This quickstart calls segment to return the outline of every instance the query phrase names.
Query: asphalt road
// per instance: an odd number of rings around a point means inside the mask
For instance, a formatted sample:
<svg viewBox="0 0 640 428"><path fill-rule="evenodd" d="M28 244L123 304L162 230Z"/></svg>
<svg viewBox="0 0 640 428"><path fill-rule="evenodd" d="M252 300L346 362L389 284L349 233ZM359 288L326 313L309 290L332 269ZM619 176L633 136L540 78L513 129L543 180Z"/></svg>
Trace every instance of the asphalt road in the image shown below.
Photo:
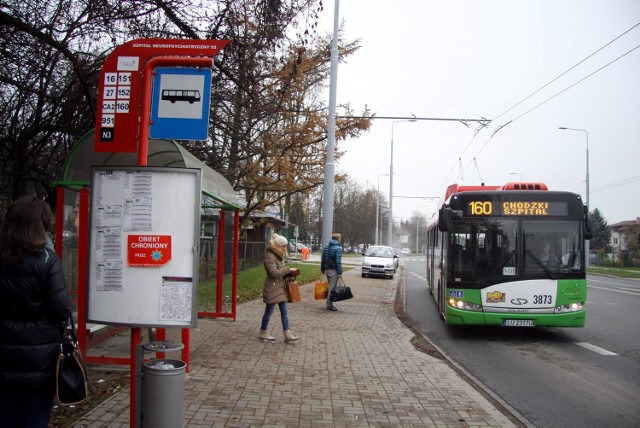
<svg viewBox="0 0 640 428"><path fill-rule="evenodd" d="M458 327L445 325L438 316L435 303L426 286L424 257L404 257L405 293L407 314L412 324L449 357L537 427L581 427L585 426L608 427L640 427L640 281L589 275L588 280L587 326L583 329Z"/></svg>

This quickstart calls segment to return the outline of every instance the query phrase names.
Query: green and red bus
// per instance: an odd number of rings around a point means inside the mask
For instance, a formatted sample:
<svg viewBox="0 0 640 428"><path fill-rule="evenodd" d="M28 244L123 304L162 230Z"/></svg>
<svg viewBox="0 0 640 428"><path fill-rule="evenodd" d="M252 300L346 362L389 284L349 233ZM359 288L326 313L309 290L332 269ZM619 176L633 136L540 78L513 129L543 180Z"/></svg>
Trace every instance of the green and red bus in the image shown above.
<svg viewBox="0 0 640 428"><path fill-rule="evenodd" d="M503 186L468 186L450 185L439 205L438 212L429 224L427 244L427 281L429 289L437 304L440 316L447 324L515 327L581 327L585 325L586 307L585 239L590 239L587 208L578 194L560 191L549 191L544 183L508 183Z"/></svg>

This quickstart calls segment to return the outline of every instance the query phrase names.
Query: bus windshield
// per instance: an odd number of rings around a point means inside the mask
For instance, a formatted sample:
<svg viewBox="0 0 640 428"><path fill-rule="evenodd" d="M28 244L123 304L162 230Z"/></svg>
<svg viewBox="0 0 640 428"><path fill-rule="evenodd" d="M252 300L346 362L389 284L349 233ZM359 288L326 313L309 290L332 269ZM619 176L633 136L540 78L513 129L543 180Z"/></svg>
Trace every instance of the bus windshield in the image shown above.
<svg viewBox="0 0 640 428"><path fill-rule="evenodd" d="M543 271L549 271L553 273L558 273L569 270L580 270L580 251L581 247L580 230L580 224L576 221L523 221L522 226L524 237L524 271L528 274L534 274Z"/></svg>
<svg viewBox="0 0 640 428"><path fill-rule="evenodd" d="M515 272L517 260L516 253L516 244L518 224L517 220L495 219L475 219L453 223L454 227L450 237L449 254L453 280L457 282L473 282L484 281L491 277L494 272L498 271L502 272L503 268Z"/></svg>
<svg viewBox="0 0 640 428"><path fill-rule="evenodd" d="M454 222L451 230L447 256L450 278L454 281L473 287L484 287L490 284L530 278L560 278L572 273L581 271L580 261L581 239L579 221L555 220L536 220L492 218L466 219Z"/></svg>

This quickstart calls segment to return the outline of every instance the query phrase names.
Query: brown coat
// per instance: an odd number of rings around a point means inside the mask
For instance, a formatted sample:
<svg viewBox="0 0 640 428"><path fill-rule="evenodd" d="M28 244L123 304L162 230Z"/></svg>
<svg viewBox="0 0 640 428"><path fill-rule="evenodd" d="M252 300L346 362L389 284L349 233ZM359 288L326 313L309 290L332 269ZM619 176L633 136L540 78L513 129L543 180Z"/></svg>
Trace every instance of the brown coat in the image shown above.
<svg viewBox="0 0 640 428"><path fill-rule="evenodd" d="M270 244L266 251L264 262L264 266L267 273L263 288L263 302L267 304L272 304L287 301L287 296L285 286L285 277L291 273L290 268L284 266L284 260L286 253L286 248Z"/></svg>

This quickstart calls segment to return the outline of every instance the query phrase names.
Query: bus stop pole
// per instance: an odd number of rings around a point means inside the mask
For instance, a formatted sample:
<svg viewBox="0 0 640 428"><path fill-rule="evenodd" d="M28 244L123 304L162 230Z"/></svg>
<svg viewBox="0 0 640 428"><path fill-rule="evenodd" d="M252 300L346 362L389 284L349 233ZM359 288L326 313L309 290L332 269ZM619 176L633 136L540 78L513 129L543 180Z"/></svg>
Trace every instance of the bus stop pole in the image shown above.
<svg viewBox="0 0 640 428"><path fill-rule="evenodd" d="M138 166L147 166L149 129L151 109L151 100L154 70L160 66L185 66L209 68L213 66L213 58L209 57L184 57L158 56L148 60L144 67L143 76L143 82L141 106L140 135L138 153Z"/></svg>
<svg viewBox="0 0 640 428"><path fill-rule="evenodd" d="M213 58L209 57L185 57L160 56L149 59L144 66L141 105L140 136L139 134L137 166L147 166L148 162L148 144L154 69L160 66L175 66L212 67L213 63ZM139 392L136 389L139 368L139 351L138 346L141 342L141 332L140 328L132 328L131 333L131 368L130 383L131 387L130 400L130 426L135 428L138 416L136 397Z"/></svg>

